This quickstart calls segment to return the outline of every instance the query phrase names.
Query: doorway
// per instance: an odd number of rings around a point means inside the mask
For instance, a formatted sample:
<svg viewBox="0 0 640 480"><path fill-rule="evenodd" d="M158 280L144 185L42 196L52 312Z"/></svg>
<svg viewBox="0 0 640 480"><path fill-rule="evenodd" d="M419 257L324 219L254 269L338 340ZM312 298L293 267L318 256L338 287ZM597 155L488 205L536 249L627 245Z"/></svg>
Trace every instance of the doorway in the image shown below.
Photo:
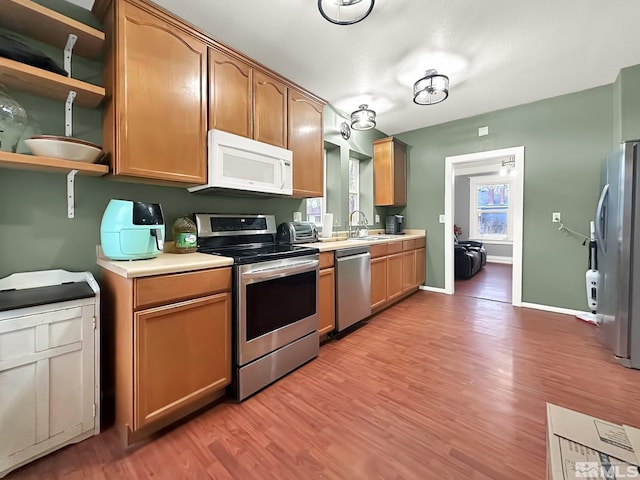
<svg viewBox="0 0 640 480"><path fill-rule="evenodd" d="M448 157L445 158L445 231L444 235L445 247L445 293L454 294L456 288L454 262L454 231L456 202L455 198L456 184L456 177L463 175L479 176L490 172L497 173L496 169L503 170L508 164L509 195L510 213L509 234L512 244L512 265L487 263L475 276L481 275L476 280L476 287L480 292L483 288L488 292L493 288L500 289L500 282L509 281L503 277L510 275L511 291L510 299L504 298L504 291L501 300L506 300L515 306L521 306L522 300L522 243L523 219L524 150L524 146ZM474 183L480 185L501 182L488 176ZM493 268L497 285L492 286L482 281L489 278ZM496 244L500 244L500 240L490 240ZM477 225L470 228L477 232ZM484 232L485 238L491 236Z"/></svg>

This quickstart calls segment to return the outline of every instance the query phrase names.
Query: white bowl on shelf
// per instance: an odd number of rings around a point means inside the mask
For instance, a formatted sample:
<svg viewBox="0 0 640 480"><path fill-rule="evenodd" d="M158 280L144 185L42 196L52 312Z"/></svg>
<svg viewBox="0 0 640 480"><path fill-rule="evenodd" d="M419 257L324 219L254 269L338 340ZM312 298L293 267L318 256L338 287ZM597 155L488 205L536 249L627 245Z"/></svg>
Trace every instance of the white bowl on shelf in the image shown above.
<svg viewBox="0 0 640 480"><path fill-rule="evenodd" d="M94 163L101 159L104 155L104 151L98 145L88 142L70 137L40 135L24 141L34 155L82 162L87 163Z"/></svg>

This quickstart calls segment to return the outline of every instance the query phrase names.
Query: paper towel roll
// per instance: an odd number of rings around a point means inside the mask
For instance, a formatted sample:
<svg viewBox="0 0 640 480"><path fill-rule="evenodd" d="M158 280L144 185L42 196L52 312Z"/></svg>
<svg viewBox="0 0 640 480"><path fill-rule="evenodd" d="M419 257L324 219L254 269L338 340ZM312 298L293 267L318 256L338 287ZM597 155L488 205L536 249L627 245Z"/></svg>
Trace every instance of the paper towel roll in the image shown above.
<svg viewBox="0 0 640 480"><path fill-rule="evenodd" d="M323 238L331 238L332 236L333 224L333 214L331 213L326 213L324 216L323 220L322 235Z"/></svg>

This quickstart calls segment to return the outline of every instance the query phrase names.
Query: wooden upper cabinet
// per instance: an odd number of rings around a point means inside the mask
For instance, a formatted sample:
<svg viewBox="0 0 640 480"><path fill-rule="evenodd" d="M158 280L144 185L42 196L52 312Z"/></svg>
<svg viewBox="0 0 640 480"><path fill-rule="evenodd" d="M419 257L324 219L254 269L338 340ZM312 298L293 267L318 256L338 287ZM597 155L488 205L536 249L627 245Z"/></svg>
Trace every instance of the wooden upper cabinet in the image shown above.
<svg viewBox="0 0 640 480"><path fill-rule="evenodd" d="M373 142L374 148L374 198L376 206L401 206L406 205L407 193L407 160L406 145L393 137L388 137Z"/></svg>
<svg viewBox="0 0 640 480"><path fill-rule="evenodd" d="M252 139L253 131L252 110L253 70L248 64L236 58L215 49L209 49L209 128L222 130Z"/></svg>
<svg viewBox="0 0 640 480"><path fill-rule="evenodd" d="M169 17L155 11L149 5L117 2L115 45L109 54L116 57L106 60L105 73L108 94L111 93L112 103L105 113L105 136L113 136L104 143L116 146L112 151L114 174L190 185L206 183L207 85L207 47L203 41L187 33L186 29L171 22Z"/></svg>
<svg viewBox="0 0 640 480"><path fill-rule="evenodd" d="M287 88L283 83L271 76L254 69L253 76L253 99L254 139L260 141L284 148L287 148Z"/></svg>
<svg viewBox="0 0 640 480"><path fill-rule="evenodd" d="M299 197L322 197L324 193L323 113L324 105L293 89L288 90L288 145L293 154L293 195Z"/></svg>

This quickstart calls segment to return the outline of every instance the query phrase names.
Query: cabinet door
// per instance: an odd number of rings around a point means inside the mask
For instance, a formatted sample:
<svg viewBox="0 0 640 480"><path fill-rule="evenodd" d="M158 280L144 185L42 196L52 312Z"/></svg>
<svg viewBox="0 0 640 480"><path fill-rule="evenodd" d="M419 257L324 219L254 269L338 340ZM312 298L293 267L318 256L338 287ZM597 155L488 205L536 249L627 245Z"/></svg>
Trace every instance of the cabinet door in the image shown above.
<svg viewBox="0 0 640 480"><path fill-rule="evenodd" d="M403 260L402 261L403 266L402 267L403 272L402 291L405 292L415 287L416 283L416 257L415 250L404 252L402 255Z"/></svg>
<svg viewBox="0 0 640 480"><path fill-rule="evenodd" d="M135 430L157 420L161 419L209 394L225 387L231 380L231 297L229 292L138 312L134 318L135 360Z"/></svg>
<svg viewBox="0 0 640 480"><path fill-rule="evenodd" d="M426 252L425 248L421 248L416 250L416 283L419 287L419 285L424 285L426 281Z"/></svg>
<svg viewBox="0 0 640 480"><path fill-rule="evenodd" d="M222 130L249 138L252 138L253 131L252 126L252 70L250 66L240 60L214 49L209 49L209 128Z"/></svg>
<svg viewBox="0 0 640 480"><path fill-rule="evenodd" d="M270 76L258 71L253 71L254 106L253 110L254 116L254 139L260 141L281 147L287 148L287 90L284 84Z"/></svg>
<svg viewBox="0 0 640 480"><path fill-rule="evenodd" d="M116 109L115 123L119 145L114 164L114 174L119 174L187 184L202 184L206 182L207 84L207 46L203 43L170 23L144 10L126 2L121 2L123 15L119 19L119 37L117 41L117 59L116 80L118 86L114 100L117 104Z"/></svg>
<svg viewBox="0 0 640 480"><path fill-rule="evenodd" d="M400 296L403 292L402 288L403 286L403 254L395 254L387 257L387 300L390 301Z"/></svg>
<svg viewBox="0 0 640 480"><path fill-rule="evenodd" d="M374 201L376 206L399 206L406 205L406 147L403 143L391 137L374 141Z"/></svg>
<svg viewBox="0 0 640 480"><path fill-rule="evenodd" d="M319 323L318 330L320 335L323 335L332 331L335 327L335 281L334 268L328 268L319 271Z"/></svg>
<svg viewBox="0 0 640 480"><path fill-rule="evenodd" d="M293 195L299 197L322 197L324 193L324 160L323 137L323 105L296 91L289 89L288 94L288 144L293 153Z"/></svg>
<svg viewBox="0 0 640 480"><path fill-rule="evenodd" d="M371 260L371 308L374 309L383 305L384 305L387 299L387 257L379 257Z"/></svg>

